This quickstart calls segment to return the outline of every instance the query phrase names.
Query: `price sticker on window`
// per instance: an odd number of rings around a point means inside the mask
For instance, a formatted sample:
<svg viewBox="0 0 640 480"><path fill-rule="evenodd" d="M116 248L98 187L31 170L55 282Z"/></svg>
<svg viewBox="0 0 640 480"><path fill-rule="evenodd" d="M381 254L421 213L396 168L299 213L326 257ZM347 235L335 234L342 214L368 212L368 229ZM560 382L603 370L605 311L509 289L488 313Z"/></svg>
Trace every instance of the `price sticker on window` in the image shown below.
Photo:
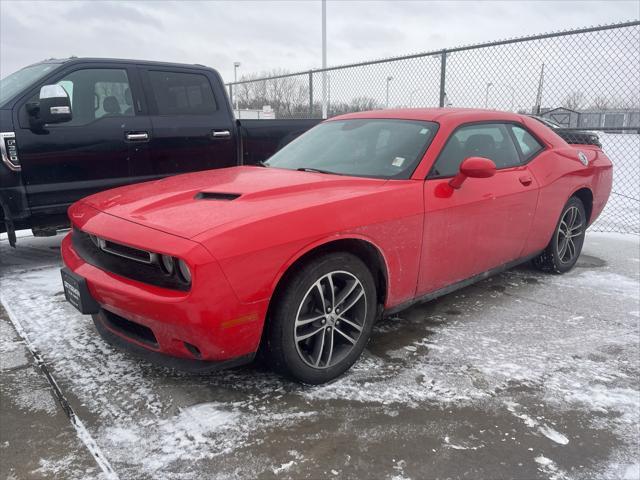
<svg viewBox="0 0 640 480"><path fill-rule="evenodd" d="M395 167L402 167L405 161L405 158L401 157L395 157L393 161L392 160L392 165Z"/></svg>

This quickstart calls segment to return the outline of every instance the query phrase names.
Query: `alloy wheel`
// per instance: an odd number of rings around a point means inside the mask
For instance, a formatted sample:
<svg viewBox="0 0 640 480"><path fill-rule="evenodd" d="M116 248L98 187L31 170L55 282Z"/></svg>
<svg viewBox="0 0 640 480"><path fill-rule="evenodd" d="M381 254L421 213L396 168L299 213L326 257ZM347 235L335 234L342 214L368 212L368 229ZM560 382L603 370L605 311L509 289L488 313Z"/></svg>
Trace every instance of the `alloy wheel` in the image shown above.
<svg viewBox="0 0 640 480"><path fill-rule="evenodd" d="M578 253L578 249L575 242L576 237L580 237L583 232L583 222L579 209L572 205L564 214L561 220L558 228L557 243L557 247L558 257L563 264L570 263Z"/></svg>
<svg viewBox="0 0 640 480"><path fill-rule="evenodd" d="M325 369L335 365L348 356L355 346L362 333L367 313L367 301L364 287L357 277L346 271L334 271L324 275L309 288L298 308L294 328L294 335L297 352L302 360L308 365L317 369Z"/></svg>

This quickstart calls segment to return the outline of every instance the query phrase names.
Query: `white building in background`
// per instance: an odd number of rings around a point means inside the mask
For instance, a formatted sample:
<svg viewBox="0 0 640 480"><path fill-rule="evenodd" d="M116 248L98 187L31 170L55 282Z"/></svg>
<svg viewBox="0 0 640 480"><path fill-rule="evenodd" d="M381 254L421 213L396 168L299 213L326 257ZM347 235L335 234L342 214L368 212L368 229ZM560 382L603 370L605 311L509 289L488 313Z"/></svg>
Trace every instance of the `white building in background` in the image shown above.
<svg viewBox="0 0 640 480"><path fill-rule="evenodd" d="M601 128L612 129L618 128L622 129L635 128L640 129L640 110L636 109L614 109L600 110L592 109L574 110L563 107L558 107L551 109L542 108L541 116L550 120L564 127L573 128L584 128L597 129Z"/></svg>
<svg viewBox="0 0 640 480"><path fill-rule="evenodd" d="M237 119L275 119L275 112L270 105L266 105L259 109L238 109L234 110L234 114Z"/></svg>

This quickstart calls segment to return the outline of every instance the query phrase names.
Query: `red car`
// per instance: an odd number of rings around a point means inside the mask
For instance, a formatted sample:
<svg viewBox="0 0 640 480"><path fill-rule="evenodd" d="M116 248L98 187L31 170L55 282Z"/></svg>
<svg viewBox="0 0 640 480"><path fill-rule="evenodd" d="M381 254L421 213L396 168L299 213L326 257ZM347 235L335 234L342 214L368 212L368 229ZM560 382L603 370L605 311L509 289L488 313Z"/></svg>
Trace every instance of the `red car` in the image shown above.
<svg viewBox="0 0 640 480"><path fill-rule="evenodd" d="M597 218L609 197L612 181L612 164L597 145L571 145L535 119L513 113L457 109L417 109L353 113L328 120L293 141L260 166L243 166L188 174L102 192L77 202L68 211L74 229L62 242L64 288L68 300L84 313L91 313L98 331L109 341L180 368L203 369L248 363L260 349L275 369L303 382L314 384L329 381L349 369L364 349L376 319L420 301L432 299L530 259L541 270L559 273L571 270L580 254L587 226Z"/></svg>

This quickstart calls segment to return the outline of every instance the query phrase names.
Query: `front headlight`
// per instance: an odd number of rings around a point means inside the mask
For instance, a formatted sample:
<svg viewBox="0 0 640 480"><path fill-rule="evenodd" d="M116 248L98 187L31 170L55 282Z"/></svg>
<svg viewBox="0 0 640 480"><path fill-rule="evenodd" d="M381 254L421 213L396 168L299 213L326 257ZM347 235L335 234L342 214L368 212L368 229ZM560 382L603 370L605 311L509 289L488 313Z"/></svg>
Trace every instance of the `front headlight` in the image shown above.
<svg viewBox="0 0 640 480"><path fill-rule="evenodd" d="M189 268L187 264L181 259L179 260L178 261L178 267L180 276L182 280L188 284L192 283L191 282L191 273Z"/></svg>
<svg viewBox="0 0 640 480"><path fill-rule="evenodd" d="M173 274L175 269L174 258L170 256L166 255L161 255L161 266L163 270L166 274L171 275Z"/></svg>

